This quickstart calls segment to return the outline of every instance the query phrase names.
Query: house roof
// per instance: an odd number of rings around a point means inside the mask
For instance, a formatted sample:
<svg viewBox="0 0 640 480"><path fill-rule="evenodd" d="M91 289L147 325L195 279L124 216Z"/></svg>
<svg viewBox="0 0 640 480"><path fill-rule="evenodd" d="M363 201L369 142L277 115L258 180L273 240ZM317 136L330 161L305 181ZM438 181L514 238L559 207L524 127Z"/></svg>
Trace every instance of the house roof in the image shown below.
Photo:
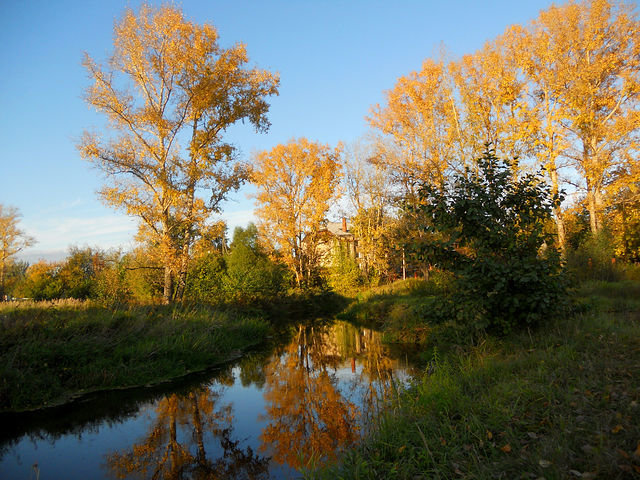
<svg viewBox="0 0 640 480"><path fill-rule="evenodd" d="M345 238L353 236L350 230L351 225L347 222L347 231L345 232L342 228L343 225L342 222L327 222L326 230L333 235L340 238L340 237Z"/></svg>

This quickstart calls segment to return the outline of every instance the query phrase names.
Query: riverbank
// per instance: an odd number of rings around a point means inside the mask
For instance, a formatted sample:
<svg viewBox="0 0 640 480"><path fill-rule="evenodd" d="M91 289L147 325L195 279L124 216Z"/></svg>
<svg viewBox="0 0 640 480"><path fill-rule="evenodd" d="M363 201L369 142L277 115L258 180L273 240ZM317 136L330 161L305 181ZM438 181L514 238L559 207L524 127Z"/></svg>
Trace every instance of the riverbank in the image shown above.
<svg viewBox="0 0 640 480"><path fill-rule="evenodd" d="M420 311L429 304L428 286L413 283L398 285L362 298L344 314L349 317L379 323L389 339L421 342L425 347L429 367L413 386L399 395L386 414L380 418L377 430L356 449L346 455L341 465L312 475L321 478L633 478L640 477L640 283L587 283L576 292L577 312L552 321L535 331L515 333L503 338L477 338L474 345L463 343L464 333L450 326L441 329L419 324ZM399 322L403 313L408 322ZM431 343L433 333L439 342Z"/></svg>
<svg viewBox="0 0 640 480"><path fill-rule="evenodd" d="M90 392L153 385L164 382L223 363L239 356L246 350L265 341L278 325L285 324L292 318L298 319L333 315L345 307L345 299L327 291L294 293L267 304L213 306L201 305L123 305L114 309L89 301L64 300L44 302L22 302L0 303L0 412L15 412L59 405Z"/></svg>
<svg viewBox="0 0 640 480"><path fill-rule="evenodd" d="M239 355L242 351L263 341L270 332L270 324L258 314L230 312L203 307L194 308L166 306L130 306L112 310L91 303L67 301L4 305L0 311L0 411L19 411L61 404L87 392L154 384L176 378L220 363Z"/></svg>

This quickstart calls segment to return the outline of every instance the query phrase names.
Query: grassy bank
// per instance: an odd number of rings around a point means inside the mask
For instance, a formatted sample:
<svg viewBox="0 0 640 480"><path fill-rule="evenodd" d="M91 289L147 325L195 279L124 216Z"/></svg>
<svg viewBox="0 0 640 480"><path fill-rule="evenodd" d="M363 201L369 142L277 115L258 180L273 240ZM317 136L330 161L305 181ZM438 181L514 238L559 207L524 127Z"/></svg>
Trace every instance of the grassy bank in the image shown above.
<svg viewBox="0 0 640 480"><path fill-rule="evenodd" d="M378 429L355 450L348 453L340 466L313 474L321 478L477 478L482 479L505 478L640 478L640 283L589 283L576 292L580 313L553 321L534 332L523 332L499 339L484 338L473 346L456 342L455 335L439 348L429 347L430 363L423 376L408 390L400 393L385 415L380 418ZM408 338L410 329L398 328L397 315L404 310L414 323L429 300L420 301L419 285L397 285L394 292L377 292L356 304L347 314L353 317L382 322L390 338ZM429 327L425 326L415 337L429 344Z"/></svg>
<svg viewBox="0 0 640 480"><path fill-rule="evenodd" d="M61 301L57 302L0 304L0 411L17 411L62 403L84 392L157 383L209 367L238 355L240 351L263 340L270 330L269 323L256 314L218 311L204 307L193 308L161 306L140 306L111 310L87 302Z"/></svg>

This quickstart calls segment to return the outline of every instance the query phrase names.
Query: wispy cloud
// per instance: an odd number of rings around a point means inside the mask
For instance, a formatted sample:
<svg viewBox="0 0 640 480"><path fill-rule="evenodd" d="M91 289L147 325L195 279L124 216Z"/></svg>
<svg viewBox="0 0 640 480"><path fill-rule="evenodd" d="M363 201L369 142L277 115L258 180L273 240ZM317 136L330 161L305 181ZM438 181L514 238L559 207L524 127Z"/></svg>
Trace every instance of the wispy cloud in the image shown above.
<svg viewBox="0 0 640 480"><path fill-rule="evenodd" d="M121 248L128 249L133 247L135 234L137 230L137 219L117 214L103 214L98 216L64 216L49 217L42 215L40 219L26 219L20 224L26 233L34 237L37 243L19 254L18 258L32 262L42 259L50 261L64 259L70 246L89 246L104 249ZM249 222L257 222L253 209L243 209L223 213L215 219L224 219L227 223L229 235L233 234L234 229L239 226L246 227Z"/></svg>
<svg viewBox="0 0 640 480"><path fill-rule="evenodd" d="M117 247L126 247L131 243L136 230L136 220L122 215L108 214L94 217L58 216L54 218L46 218L37 222L23 221L22 226L27 233L35 238L37 242L33 247L24 251L23 255L30 254L37 250L46 252L66 250L71 246L94 246L105 249Z"/></svg>

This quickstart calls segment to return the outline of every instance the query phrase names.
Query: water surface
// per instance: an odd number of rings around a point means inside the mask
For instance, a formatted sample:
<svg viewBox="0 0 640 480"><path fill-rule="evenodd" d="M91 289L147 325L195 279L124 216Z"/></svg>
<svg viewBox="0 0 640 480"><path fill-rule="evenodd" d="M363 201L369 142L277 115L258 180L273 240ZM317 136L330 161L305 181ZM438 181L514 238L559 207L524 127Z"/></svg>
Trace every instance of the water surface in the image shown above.
<svg viewBox="0 0 640 480"><path fill-rule="evenodd" d="M360 437L379 406L395 394L394 386L405 383L413 373L410 352L381 344L378 332L341 322L295 326L284 339L263 350L249 353L239 360L222 368L157 387L96 394L64 406L35 413L0 417L0 479L109 478L212 478L247 479L296 478L306 468L333 460Z"/></svg>

